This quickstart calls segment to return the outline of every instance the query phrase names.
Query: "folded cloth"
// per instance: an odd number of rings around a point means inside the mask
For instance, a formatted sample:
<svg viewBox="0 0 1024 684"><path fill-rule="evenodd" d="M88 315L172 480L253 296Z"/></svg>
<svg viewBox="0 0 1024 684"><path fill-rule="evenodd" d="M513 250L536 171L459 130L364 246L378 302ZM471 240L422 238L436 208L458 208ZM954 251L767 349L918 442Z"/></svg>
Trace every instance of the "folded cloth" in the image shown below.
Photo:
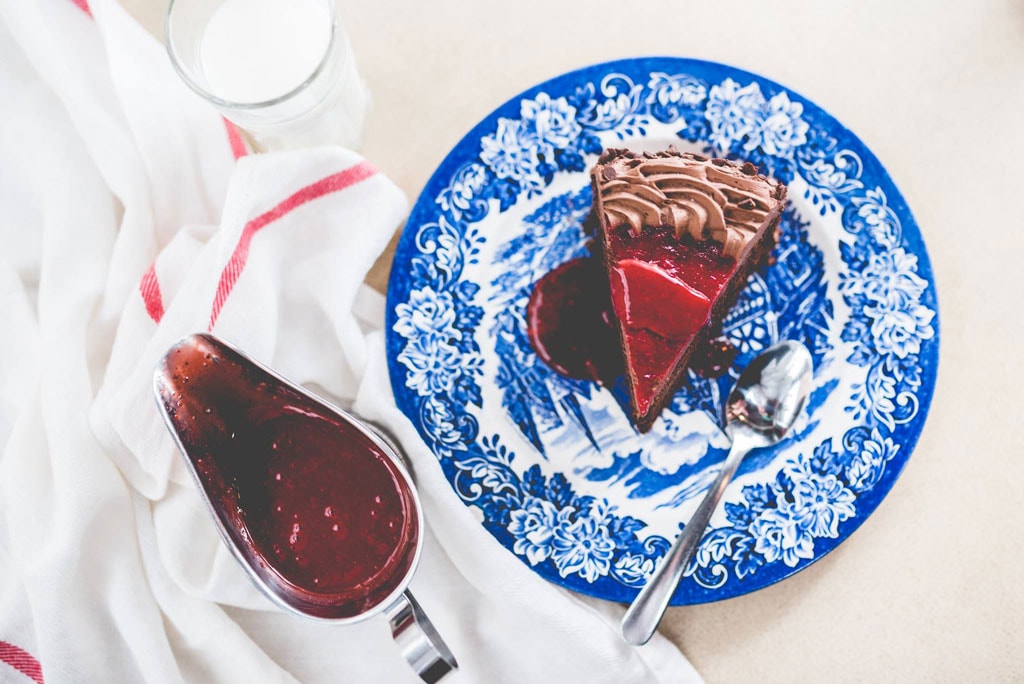
<svg viewBox="0 0 1024 684"><path fill-rule="evenodd" d="M218 537L158 412L152 393L152 370L169 345L188 333L211 330L284 375L390 428L409 453L425 509L424 552L411 588L461 661L450 682L692 682L700 679L676 647L658 635L644 648L629 647L617 634L621 606L575 596L542 580L491 538L449 487L437 463L391 397L383 337L383 297L362 284L368 269L406 215L406 198L374 165L346 149L326 148L248 156L238 132L184 87L174 75L159 44L111 0L0 0L0 94L5 102L0 131L0 447L0 681L49 682L412 682L417 680L400 656L382 617L347 626L307 621L283 613L255 590Z"/></svg>

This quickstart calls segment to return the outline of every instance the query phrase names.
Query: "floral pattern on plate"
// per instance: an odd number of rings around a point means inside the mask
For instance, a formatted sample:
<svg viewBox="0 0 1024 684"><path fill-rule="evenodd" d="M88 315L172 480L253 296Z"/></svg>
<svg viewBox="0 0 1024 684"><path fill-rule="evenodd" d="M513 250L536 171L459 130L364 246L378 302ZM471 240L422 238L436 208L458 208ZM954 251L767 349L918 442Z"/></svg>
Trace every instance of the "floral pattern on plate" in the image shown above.
<svg viewBox="0 0 1024 684"><path fill-rule="evenodd" d="M414 208L397 251L389 292L387 345L392 383L399 407L413 421L457 493L499 542L544 577L569 588L611 600L629 601L645 581L710 482L729 445L719 426L723 401L740 368L759 350L781 339L801 339L812 351L817 369L808 414L794 436L745 460L672 600L677 605L741 595L780 580L819 558L852 533L891 488L924 425L939 353L937 305L927 255L912 216L880 163L859 140L814 104L768 80L724 65L673 58L623 60L572 72L535 87L496 110L464 138L439 167ZM537 358L526 339L525 308L534 282L561 262L587 254L586 220L592 200L587 171L604 147L655 149L669 146L752 162L790 185L790 201L772 266L752 276L722 328L740 351L734 369L723 378L705 379L693 373L649 434L639 436L629 424L622 385L608 389L555 374Z"/></svg>

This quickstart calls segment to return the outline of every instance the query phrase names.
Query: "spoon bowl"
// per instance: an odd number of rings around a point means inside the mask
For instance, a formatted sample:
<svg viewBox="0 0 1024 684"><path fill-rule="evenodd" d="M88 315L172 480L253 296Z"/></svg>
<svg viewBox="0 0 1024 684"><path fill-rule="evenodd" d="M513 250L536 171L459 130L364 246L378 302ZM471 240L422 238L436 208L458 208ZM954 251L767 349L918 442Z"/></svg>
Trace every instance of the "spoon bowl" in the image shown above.
<svg viewBox="0 0 1024 684"><path fill-rule="evenodd" d="M769 348L754 358L744 370L728 396L724 411L725 432L734 443L740 434L749 442L749 448L760 448L774 445L784 438L801 414L809 394L813 372L813 364L809 351L800 342L786 341Z"/></svg>
<svg viewBox="0 0 1024 684"><path fill-rule="evenodd" d="M710 489L692 517L624 615L621 625L624 638L633 645L645 644L654 633L683 574L697 550L706 528L726 488L744 457L753 449L771 446L782 440L789 432L802 412L811 388L813 364L809 351L800 342L786 341L764 350L744 369L727 399L724 414L724 430L732 442L730 451Z"/></svg>

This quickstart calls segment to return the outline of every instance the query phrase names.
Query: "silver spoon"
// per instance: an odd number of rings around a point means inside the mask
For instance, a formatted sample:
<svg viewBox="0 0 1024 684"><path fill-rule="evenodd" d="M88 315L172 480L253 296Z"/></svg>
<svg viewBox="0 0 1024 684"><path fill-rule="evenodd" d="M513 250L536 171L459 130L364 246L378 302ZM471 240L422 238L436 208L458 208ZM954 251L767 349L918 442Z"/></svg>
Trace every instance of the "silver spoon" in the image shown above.
<svg viewBox="0 0 1024 684"><path fill-rule="evenodd" d="M639 645L646 643L654 633L683 574L698 547L706 528L739 464L751 450L776 444L786 435L802 411L811 386L812 372L812 359L806 347L798 342L786 341L769 348L757 356L743 371L728 398L725 408L725 431L732 441L731 449L708 493L667 554L626 612L621 623L623 636L630 644Z"/></svg>

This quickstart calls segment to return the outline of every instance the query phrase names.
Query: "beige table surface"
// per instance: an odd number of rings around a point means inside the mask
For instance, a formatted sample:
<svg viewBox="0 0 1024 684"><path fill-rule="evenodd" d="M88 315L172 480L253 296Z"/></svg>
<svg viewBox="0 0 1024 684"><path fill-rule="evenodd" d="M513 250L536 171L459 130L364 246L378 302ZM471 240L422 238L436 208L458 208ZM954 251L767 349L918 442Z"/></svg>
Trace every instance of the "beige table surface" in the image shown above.
<svg viewBox="0 0 1024 684"><path fill-rule="evenodd" d="M792 578L750 595L712 604L671 609L661 627L710 682L1024 682L1024 462L1021 342L1023 332L1020 277L1024 248L1024 82L1024 4L1021 0L760 2L656 0L642 2L527 0L511 3L457 1L412 2L339 0L361 67L376 99L362 151L414 199L446 152L480 119L517 92L567 70L610 59L646 55L675 55L714 60L763 74L810 98L853 130L883 161L914 212L927 245L937 281L942 329L938 384L925 431L901 478L877 511L838 550ZM165 0L122 0L146 27L159 34ZM385 257L371 275L371 284L384 288L390 263Z"/></svg>

